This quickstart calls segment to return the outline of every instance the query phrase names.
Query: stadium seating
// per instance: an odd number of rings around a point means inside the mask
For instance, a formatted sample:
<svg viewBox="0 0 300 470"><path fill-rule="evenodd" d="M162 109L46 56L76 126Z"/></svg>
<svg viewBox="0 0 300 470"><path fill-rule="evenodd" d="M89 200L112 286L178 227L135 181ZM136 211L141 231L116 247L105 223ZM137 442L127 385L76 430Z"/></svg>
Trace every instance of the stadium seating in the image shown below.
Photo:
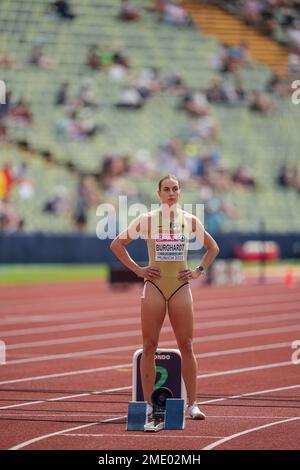
<svg viewBox="0 0 300 470"><path fill-rule="evenodd" d="M175 109L179 98L172 96L156 96L141 110L135 113L123 113L113 106L124 84L112 83L105 72L91 72L85 65L88 46L95 44L110 48L121 42L135 73L148 65L158 67L163 76L176 72L181 73L189 87L200 88L207 86L215 74L210 65L210 57L218 48L218 41L204 36L198 28L177 28L158 22L154 14L143 8L153 3L141 0L133 2L141 8L142 18L139 22L126 24L118 20L119 2L106 0L72 0L71 4L77 15L76 21L64 22L50 17L46 13L47 0L2 0L0 7L0 37L1 49L15 56L18 64L18 69L0 69L0 78L4 80L15 97L24 97L31 105L34 116L34 125L29 129L18 127L10 130L10 136L15 139L26 138L33 147L47 149L63 160L72 161L83 170L94 170L99 168L106 153L135 153L138 149L147 148L154 156L159 145L172 137L181 133L186 124L186 116ZM299 108L286 99L277 99L277 110L272 116L264 117L250 113L247 109L212 106L213 113L219 121L222 165L231 171L243 162L249 165L260 185L257 191L239 191L234 189L221 196L234 204L242 215L239 219L225 219L224 230L257 231L260 219L265 219L268 231L300 230L299 210L300 206L300 196L293 190L279 192L274 182L280 166L284 163L296 162L299 145ZM101 108L97 112L97 122L107 125L105 132L89 142L61 142L55 133L55 125L64 113L53 105L54 95L61 83L67 81L73 94L77 93L82 81L85 76L92 76L95 82ZM60 182L66 186L71 196L76 191L77 178L65 170L39 161L38 157L31 157L32 176L35 182L36 196L33 200L22 201L16 191L15 200L26 221L27 230L67 231L72 229L70 217L50 217L40 212L43 202ZM270 73L266 65L257 65L242 72L246 90L263 90ZM45 43L45 53L58 64L55 70L44 70L28 65L28 59L33 43ZM5 161L20 162L20 153L11 145L1 145L0 165ZM131 183L145 192L145 200L151 201L156 181L136 181L132 179ZM186 202L199 202L199 191L186 189ZM91 209L88 230L94 233L96 223L95 210Z"/></svg>

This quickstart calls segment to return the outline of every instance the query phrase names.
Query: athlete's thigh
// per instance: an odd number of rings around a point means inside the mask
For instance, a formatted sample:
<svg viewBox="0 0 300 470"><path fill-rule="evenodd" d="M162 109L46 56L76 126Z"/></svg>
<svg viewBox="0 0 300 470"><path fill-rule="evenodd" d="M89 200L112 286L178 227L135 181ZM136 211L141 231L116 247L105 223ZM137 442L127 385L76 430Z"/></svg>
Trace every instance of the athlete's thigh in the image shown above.
<svg viewBox="0 0 300 470"><path fill-rule="evenodd" d="M166 313L166 302L163 296L160 292L154 285L149 282L145 282L141 303L141 315L142 331L143 337L157 338L161 329Z"/></svg>
<svg viewBox="0 0 300 470"><path fill-rule="evenodd" d="M193 300L190 288L188 284L180 288L171 298L168 303L168 310L170 321L174 331L176 337L178 341L183 341L187 339L192 339L193 335Z"/></svg>

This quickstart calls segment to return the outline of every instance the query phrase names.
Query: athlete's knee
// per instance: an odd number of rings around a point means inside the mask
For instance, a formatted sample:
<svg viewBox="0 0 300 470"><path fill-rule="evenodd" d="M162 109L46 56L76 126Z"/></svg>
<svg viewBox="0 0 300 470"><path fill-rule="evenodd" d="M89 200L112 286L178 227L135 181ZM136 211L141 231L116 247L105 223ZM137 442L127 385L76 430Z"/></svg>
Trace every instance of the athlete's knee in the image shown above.
<svg viewBox="0 0 300 470"><path fill-rule="evenodd" d="M158 345L158 341L152 338L144 338L143 343L143 354L148 355L156 354L155 353L157 349Z"/></svg>
<svg viewBox="0 0 300 470"><path fill-rule="evenodd" d="M178 341L178 346L182 354L193 354L193 344L192 339L188 338L189 339L183 339L185 340Z"/></svg>

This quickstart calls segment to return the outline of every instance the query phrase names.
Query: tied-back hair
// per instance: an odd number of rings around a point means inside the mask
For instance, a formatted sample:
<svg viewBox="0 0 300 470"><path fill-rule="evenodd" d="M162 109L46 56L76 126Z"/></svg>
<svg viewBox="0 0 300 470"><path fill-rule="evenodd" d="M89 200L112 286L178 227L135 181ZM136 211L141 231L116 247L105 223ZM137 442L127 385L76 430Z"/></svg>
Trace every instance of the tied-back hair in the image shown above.
<svg viewBox="0 0 300 470"><path fill-rule="evenodd" d="M159 180L158 185L158 190L161 191L161 187L164 180L165 181L167 179L172 179L177 181L179 187L180 189L180 183L178 179L175 175L171 174L169 174L165 176Z"/></svg>

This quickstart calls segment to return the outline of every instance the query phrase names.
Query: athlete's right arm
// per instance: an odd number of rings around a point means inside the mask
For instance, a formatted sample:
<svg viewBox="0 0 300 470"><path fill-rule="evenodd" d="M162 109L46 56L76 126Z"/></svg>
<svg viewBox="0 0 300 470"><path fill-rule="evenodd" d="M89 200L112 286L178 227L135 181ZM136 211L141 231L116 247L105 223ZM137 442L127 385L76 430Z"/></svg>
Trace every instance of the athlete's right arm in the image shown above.
<svg viewBox="0 0 300 470"><path fill-rule="evenodd" d="M125 247L128 244L133 240L140 234L144 232L144 226L147 219L147 215L142 215L132 221L128 228L119 234L112 242L110 246L111 249L115 255L126 267L134 272L138 276L144 278L155 279L160 277L160 273L158 269L148 266L144 267L140 267L131 257Z"/></svg>

